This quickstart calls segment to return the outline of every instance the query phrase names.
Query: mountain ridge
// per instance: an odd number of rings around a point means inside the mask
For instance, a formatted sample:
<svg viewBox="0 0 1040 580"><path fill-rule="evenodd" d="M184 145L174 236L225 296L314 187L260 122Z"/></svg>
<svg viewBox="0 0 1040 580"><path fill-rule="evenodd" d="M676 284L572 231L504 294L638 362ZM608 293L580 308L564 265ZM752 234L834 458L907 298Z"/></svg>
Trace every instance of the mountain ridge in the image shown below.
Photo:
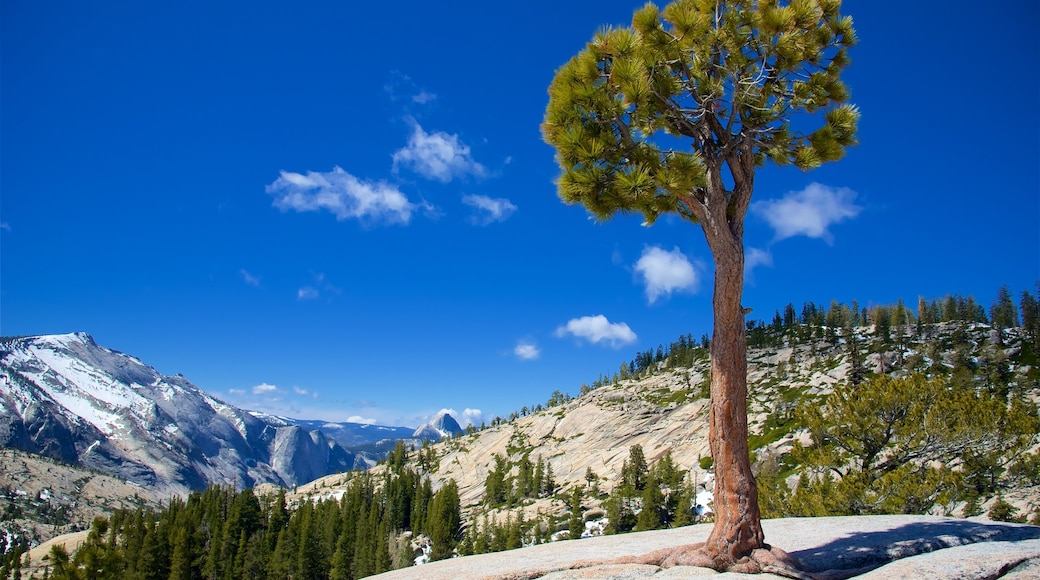
<svg viewBox="0 0 1040 580"><path fill-rule="evenodd" d="M265 421L204 392L181 375L164 376L134 357L98 345L88 333L5 338L0 347L0 446L16 448L102 471L168 493L183 494L216 483L244 487L266 482L289 487L332 473L369 465L321 432L298 425L281 425Z"/></svg>

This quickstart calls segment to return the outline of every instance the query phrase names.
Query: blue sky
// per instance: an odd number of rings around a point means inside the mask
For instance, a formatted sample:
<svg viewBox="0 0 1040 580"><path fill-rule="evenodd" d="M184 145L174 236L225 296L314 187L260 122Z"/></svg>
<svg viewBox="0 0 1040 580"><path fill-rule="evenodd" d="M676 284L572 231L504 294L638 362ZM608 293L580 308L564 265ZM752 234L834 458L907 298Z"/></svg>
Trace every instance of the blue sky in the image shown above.
<svg viewBox="0 0 1040 580"><path fill-rule="evenodd" d="M301 417L413 426L444 407L477 421L545 401L555 389L572 393L646 348L711 331L711 258L699 227L670 218L644 228L635 216L599 223L556 198L553 152L538 132L552 75L604 24L627 24L640 2L407 2L399 5L346 2L71 2L4 0L0 27L0 333L7 335L88 332L101 344L136 356L166 374L181 373L201 387L240 406ZM845 78L862 116L858 145L841 161L808 173L792 168L760 168L745 240L751 267L743 301L763 320L791 301L884 303L950 294L972 295L987 308L1005 283L1016 296L1040 279L1040 87L1036 2L1011 0L985 10L968 1L904 3L898 7L860 0L844 3L861 39Z"/></svg>

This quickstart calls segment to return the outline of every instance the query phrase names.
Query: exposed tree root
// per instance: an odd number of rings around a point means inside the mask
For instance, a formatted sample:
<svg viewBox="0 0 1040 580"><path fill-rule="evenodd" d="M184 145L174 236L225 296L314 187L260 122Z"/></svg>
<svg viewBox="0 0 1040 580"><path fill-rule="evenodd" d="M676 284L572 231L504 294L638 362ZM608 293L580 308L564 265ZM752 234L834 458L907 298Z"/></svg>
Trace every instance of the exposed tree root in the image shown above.
<svg viewBox="0 0 1040 580"><path fill-rule="evenodd" d="M706 548L705 542L659 550L640 556L630 556L604 562L583 562L575 565L571 568L581 568L605 564L644 564L668 568L676 566L689 566L709 568L724 572L734 572L748 574L768 573L797 580L844 580L869 571L873 566L851 570L831 570L820 572L807 572L797 559L779 548L768 546L754 550L751 555L741 558L734 562L728 562L711 556Z"/></svg>

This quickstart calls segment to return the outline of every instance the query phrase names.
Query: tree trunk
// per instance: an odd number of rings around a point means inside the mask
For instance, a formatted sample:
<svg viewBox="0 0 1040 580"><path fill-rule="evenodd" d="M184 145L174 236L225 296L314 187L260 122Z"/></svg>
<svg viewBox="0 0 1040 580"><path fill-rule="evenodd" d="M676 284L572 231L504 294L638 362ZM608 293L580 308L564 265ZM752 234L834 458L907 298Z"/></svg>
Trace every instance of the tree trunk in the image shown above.
<svg viewBox="0 0 1040 580"><path fill-rule="evenodd" d="M705 229L715 262L715 278L713 302L714 320L710 368L711 374L709 424L709 442L715 470L714 503L715 523L705 547L719 570L725 569L765 545L761 523L756 484L751 470L748 446L746 334L742 298L744 258L742 236L726 228L709 232Z"/></svg>

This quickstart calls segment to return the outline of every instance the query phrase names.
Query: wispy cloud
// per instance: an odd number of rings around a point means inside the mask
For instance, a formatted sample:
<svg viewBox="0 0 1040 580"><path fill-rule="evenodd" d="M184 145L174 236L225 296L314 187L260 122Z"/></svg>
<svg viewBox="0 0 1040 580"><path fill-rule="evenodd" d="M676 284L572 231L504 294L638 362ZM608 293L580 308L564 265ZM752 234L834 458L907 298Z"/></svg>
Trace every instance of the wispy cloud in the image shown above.
<svg viewBox="0 0 1040 580"><path fill-rule="evenodd" d="M297 294L297 300L303 301L306 300L313 300L319 298L319 291L311 286L305 286L298 289Z"/></svg>
<svg viewBox="0 0 1040 580"><path fill-rule="evenodd" d="M416 121L412 120L413 132L406 146L393 154L393 165L395 173L403 166L428 179L447 183L456 178L468 175L479 177L486 175L487 171L483 166L472 158L470 148L459 139L458 135L441 132L426 133Z"/></svg>
<svg viewBox="0 0 1040 580"><path fill-rule="evenodd" d="M833 237L828 229L832 225L857 216L863 208L855 204L856 192L847 188L836 188L813 182L803 190L789 192L780 199L768 200L752 203L751 208L752 213L764 219L775 231L775 241L799 235L822 239L829 243L833 243Z"/></svg>
<svg viewBox="0 0 1040 580"><path fill-rule="evenodd" d="M407 224L420 205L413 203L396 186L383 182L363 181L337 166L331 172L317 172L309 171L305 174L282 171L279 178L266 187L266 191L276 197L272 205L284 212L291 210L299 212L320 211L324 210L333 214L337 220L355 219L379 222Z"/></svg>
<svg viewBox="0 0 1040 580"><path fill-rule="evenodd" d="M424 90L420 90L417 94L414 94L411 98L412 101L419 104L425 104L431 102L437 98L435 94L428 92Z"/></svg>
<svg viewBox="0 0 1040 580"><path fill-rule="evenodd" d="M0 230L6 231L8 232L12 231L12 229L10 225L6 222L0 222Z"/></svg>
<svg viewBox="0 0 1040 580"><path fill-rule="evenodd" d="M252 388L252 394L268 394L273 393L279 391L277 386L265 383L262 383L253 387Z"/></svg>
<svg viewBox="0 0 1040 580"><path fill-rule="evenodd" d="M513 351L514 355L523 360L532 360L537 359L540 355L540 351L536 344L535 345L532 341L522 340L518 342Z"/></svg>
<svg viewBox="0 0 1040 580"><path fill-rule="evenodd" d="M228 389L228 393L232 395L243 395L247 392L243 389L239 389L232 388Z"/></svg>
<svg viewBox="0 0 1040 580"><path fill-rule="evenodd" d="M240 269L239 273L243 279L246 284L256 287L260 286L261 281L259 277L253 275L244 269Z"/></svg>
<svg viewBox="0 0 1040 580"><path fill-rule="evenodd" d="M746 277L750 277L753 269L761 265L762 266L772 267L773 263L773 258L771 253L767 248L766 250L748 247L745 251L745 255L744 272Z"/></svg>
<svg viewBox="0 0 1040 580"><path fill-rule="evenodd" d="M422 105L428 104L436 99L437 95L418 86L409 76L404 74L397 70L393 70L390 75L390 80L383 86L391 101L397 102L406 101Z"/></svg>
<svg viewBox="0 0 1040 580"><path fill-rule="evenodd" d="M561 337L569 335L584 339L593 344L606 343L612 347L617 348L636 341L637 336L626 323L611 323L603 314L572 319L564 325L557 328L556 336Z"/></svg>
<svg viewBox="0 0 1040 580"><path fill-rule="evenodd" d="M668 296L675 292L683 291L690 292L696 291L699 283L698 271L694 264L676 247L671 251L666 251L659 247L653 246L647 246L643 251L642 255L635 265L635 270L641 274L646 288L646 292L649 303L654 303L660 296Z"/></svg>
<svg viewBox="0 0 1040 580"><path fill-rule="evenodd" d="M493 198L481 195L464 195L461 202L476 209L476 213L470 218L472 222L479 225L487 225L497 221L503 221L507 219L516 211L517 207L507 199L501 198Z"/></svg>

